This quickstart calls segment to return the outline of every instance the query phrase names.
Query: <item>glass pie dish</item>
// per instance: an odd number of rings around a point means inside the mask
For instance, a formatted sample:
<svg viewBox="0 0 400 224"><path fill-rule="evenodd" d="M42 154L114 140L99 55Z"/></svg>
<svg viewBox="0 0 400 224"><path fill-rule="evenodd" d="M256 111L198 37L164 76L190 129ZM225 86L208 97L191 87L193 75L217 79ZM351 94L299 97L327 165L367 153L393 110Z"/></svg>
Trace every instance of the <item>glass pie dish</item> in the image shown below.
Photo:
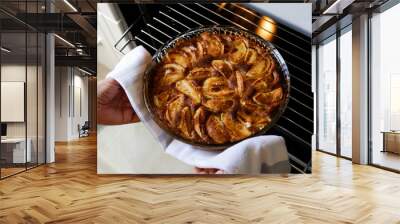
<svg viewBox="0 0 400 224"><path fill-rule="evenodd" d="M219 26L213 26L196 28L180 34L163 45L155 54L151 64L144 74L143 96L146 106L153 120L166 132L173 137L188 144L202 147L208 150L222 150L238 142L251 137L263 134L273 126L284 112L288 102L290 90L290 75L286 64L279 52L270 42L249 31L230 26Z"/></svg>

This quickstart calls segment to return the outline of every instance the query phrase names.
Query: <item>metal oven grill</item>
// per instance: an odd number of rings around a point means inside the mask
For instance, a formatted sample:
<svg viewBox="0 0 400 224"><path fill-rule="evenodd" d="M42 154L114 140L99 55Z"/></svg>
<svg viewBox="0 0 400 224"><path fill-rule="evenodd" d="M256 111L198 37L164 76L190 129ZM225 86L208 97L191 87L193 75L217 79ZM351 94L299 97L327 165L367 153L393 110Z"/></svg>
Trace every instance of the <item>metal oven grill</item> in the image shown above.
<svg viewBox="0 0 400 224"><path fill-rule="evenodd" d="M311 140L313 132L313 94L311 88L311 38L256 12L240 4L232 3L213 4L180 4L158 5L153 4L145 5L119 5L126 22L130 25L118 42L114 46L120 52L125 53L135 46L142 45L152 54L167 41L177 35L189 29L205 25L231 25L255 32L261 36L270 40L279 51L287 63L291 77L291 94L286 111L277 123L267 134L281 135L285 138L290 157L290 161L293 168L300 172L311 172Z"/></svg>

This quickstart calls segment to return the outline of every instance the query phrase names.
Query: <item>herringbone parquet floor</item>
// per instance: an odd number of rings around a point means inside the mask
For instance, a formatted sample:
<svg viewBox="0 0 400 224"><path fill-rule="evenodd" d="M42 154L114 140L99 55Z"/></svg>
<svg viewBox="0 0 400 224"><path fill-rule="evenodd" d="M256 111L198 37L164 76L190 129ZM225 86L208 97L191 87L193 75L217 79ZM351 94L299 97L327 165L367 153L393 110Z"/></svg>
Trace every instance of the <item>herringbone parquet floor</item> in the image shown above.
<svg viewBox="0 0 400 224"><path fill-rule="evenodd" d="M0 181L0 223L155 223L374 223L400 223L400 175L367 166L353 165L348 161L318 152L314 152L313 175L307 175L248 177L182 177L160 176L156 177L146 176L96 176L96 139L92 137L80 141L57 145L57 163L40 167L7 179Z"/></svg>

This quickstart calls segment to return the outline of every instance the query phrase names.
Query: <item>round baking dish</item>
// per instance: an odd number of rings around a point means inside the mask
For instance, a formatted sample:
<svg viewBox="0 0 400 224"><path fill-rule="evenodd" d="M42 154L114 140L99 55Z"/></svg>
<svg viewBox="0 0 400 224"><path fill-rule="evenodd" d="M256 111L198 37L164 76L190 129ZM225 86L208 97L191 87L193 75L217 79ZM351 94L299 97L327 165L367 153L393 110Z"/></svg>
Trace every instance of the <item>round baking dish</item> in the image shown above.
<svg viewBox="0 0 400 224"><path fill-rule="evenodd" d="M272 127L274 126L286 109L289 98L290 90L290 75L286 63L274 45L268 41L263 39L254 33L232 26L227 26L218 25L214 26L206 26L192 29L180 34L168 41L156 51L153 57L151 65L149 66L144 75L143 94L145 104L153 120L166 132L173 137L185 143L201 147L207 150L219 151L224 149L248 138L264 134L266 132ZM271 118L271 122L259 131L248 137L235 142L232 142L220 144L209 144L192 141L184 138L176 134L167 127L155 114L155 106L150 91L152 79L156 65L161 62L170 49L174 48L175 44L180 40L185 39L190 39L199 35L204 32L207 32L219 34L240 35L248 39L256 42L267 51L272 56L276 63L276 69L280 75L280 81L283 91L283 99L279 107Z"/></svg>

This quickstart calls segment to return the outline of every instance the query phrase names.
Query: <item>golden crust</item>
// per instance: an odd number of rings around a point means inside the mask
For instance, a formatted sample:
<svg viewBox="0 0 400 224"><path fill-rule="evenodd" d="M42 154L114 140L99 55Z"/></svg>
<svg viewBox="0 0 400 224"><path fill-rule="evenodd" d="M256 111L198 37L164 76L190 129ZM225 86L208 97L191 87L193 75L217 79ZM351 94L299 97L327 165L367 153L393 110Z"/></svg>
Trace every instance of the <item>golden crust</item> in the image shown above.
<svg viewBox="0 0 400 224"><path fill-rule="evenodd" d="M158 118L174 133L184 138L198 143L219 144L238 141L253 135L271 122L271 118L284 99L283 92L275 62L271 55L257 43L249 40L242 36L227 35L204 32L197 37L180 41L175 46L157 66L152 82L151 94Z"/></svg>

